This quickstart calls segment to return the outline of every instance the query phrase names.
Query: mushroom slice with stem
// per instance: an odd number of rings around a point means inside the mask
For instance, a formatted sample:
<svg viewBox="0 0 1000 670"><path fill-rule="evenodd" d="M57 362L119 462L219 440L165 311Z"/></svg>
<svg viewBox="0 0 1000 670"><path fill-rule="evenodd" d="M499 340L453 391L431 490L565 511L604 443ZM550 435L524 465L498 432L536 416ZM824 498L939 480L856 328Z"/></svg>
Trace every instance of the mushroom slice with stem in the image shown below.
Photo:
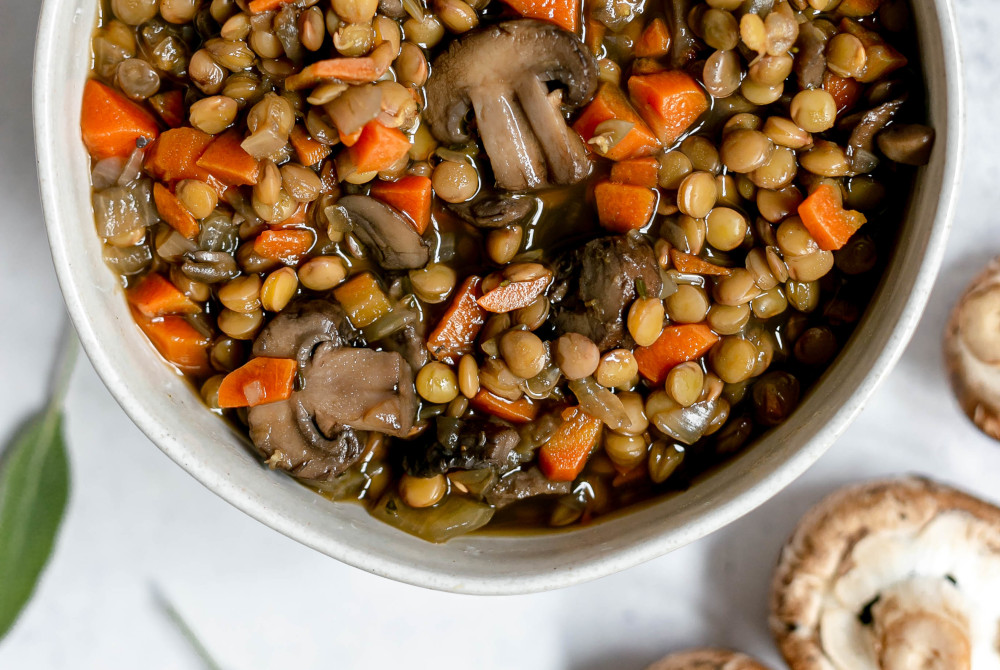
<svg viewBox="0 0 1000 670"><path fill-rule="evenodd" d="M340 307L326 300L315 299L302 302L287 309L272 320L255 341L253 355L296 359L299 364L300 384L287 400L250 407L247 416L250 438L271 467L285 469L301 479L326 480L340 475L361 457L363 440L358 437L357 431L375 431L398 437L408 437L416 416L417 402L411 368L400 353L346 346L355 337Z"/></svg>
<svg viewBox="0 0 1000 670"><path fill-rule="evenodd" d="M563 105L575 109L592 99L598 83L598 69L593 55L576 36L549 23L526 19L505 22L463 35L435 60L427 86L425 116L435 137L443 143L454 144L466 142L471 138L464 122L471 108L477 128L499 186L512 191L528 190L551 184L569 184L579 182L589 174L591 166L583 140L567 126L562 109ZM549 91L551 83L564 86L564 90Z"/></svg>
<svg viewBox="0 0 1000 670"><path fill-rule="evenodd" d="M671 654L648 666L647 670L770 670L766 666L745 654L723 649L702 648L684 651Z"/></svg>
<svg viewBox="0 0 1000 670"><path fill-rule="evenodd" d="M880 105L860 115L850 135L847 151L853 171L858 174L872 172L877 166L879 161L874 152L876 135L884 129L892 120L902 107L906 99L906 95Z"/></svg>
<svg viewBox="0 0 1000 670"><path fill-rule="evenodd" d="M982 273L973 281L959 300L947 325L944 341L946 364L952 387L963 410L981 430L995 439L1000 440L1000 256L989 263Z"/></svg>
<svg viewBox="0 0 1000 670"><path fill-rule="evenodd" d="M368 249L377 263L383 268L389 270L415 269L423 267L429 262L430 256L428 245L397 210L371 197L362 195L351 195L340 198L336 203L346 210L354 227L354 231L359 239Z"/></svg>
<svg viewBox="0 0 1000 670"><path fill-rule="evenodd" d="M1000 667L1000 655L995 645L1000 618L1000 602L995 595L1000 587L1000 509L972 496L922 478L908 477L852 485L832 494L807 513L784 548L772 583L770 627L791 670L964 670Z"/></svg>

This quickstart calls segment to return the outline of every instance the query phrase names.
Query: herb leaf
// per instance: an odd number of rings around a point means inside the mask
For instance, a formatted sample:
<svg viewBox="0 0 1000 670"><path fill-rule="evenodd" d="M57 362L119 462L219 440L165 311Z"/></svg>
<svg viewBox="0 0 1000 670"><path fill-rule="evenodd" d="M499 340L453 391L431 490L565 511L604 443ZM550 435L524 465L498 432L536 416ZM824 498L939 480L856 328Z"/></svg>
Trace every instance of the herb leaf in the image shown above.
<svg viewBox="0 0 1000 670"><path fill-rule="evenodd" d="M0 639L7 633L32 595L37 581L52 551L69 494L69 471L63 436L62 402L76 358L77 341L74 333L65 342L55 387L48 407L28 420L3 452L3 459L0 463L0 573L3 577L0 587Z"/></svg>

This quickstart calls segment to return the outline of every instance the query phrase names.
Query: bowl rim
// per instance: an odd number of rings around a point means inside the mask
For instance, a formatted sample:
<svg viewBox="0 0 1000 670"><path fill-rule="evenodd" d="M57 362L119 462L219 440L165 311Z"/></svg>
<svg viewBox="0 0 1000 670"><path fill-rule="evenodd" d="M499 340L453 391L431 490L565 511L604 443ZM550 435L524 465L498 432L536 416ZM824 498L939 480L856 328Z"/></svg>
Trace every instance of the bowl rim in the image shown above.
<svg viewBox="0 0 1000 670"><path fill-rule="evenodd" d="M944 256L945 244L957 201L965 134L965 99L954 6L952 0L933 0L943 52L948 130L937 210L910 294L886 338L885 345L852 397L796 452L752 484L706 511L697 522L671 532L658 532L631 546L605 556L587 558L561 572L538 571L521 576L481 574L473 579L395 560L392 556L361 549L270 510L262 500L218 470L187 455L187 448L154 413L125 389L122 370L116 367L112 349L98 339L83 305L86 286L71 272L70 253L60 232L59 216L55 213L59 192L51 173L53 162L59 160L59 144L55 141L54 114L46 105L55 60L64 56L57 31L66 19L60 15L60 0L44 0L39 19L33 74L33 113L37 167L42 205L53 263L67 309L98 375L127 415L157 447L209 489L240 510L285 535L330 556L362 570L421 587L470 594L519 594L559 588L596 579L655 558L724 527L762 504L802 474L831 446L855 417L902 354L919 321Z"/></svg>

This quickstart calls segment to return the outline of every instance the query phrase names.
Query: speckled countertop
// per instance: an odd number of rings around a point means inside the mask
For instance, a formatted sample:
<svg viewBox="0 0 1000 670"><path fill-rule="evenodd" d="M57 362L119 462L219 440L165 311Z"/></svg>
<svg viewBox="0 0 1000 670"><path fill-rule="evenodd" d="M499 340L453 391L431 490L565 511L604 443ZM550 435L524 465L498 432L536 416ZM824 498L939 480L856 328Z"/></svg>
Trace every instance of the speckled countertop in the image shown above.
<svg viewBox="0 0 1000 670"><path fill-rule="evenodd" d="M728 645L779 663L766 628L766 592L778 549L803 509L839 485L861 478L897 472L922 472L999 500L1000 445L981 436L963 419L948 391L938 345L952 300L983 264L1000 251L1000 190L997 186L1000 145L996 111L1000 103L1000 18L995 0L956 0L968 87L968 147L958 212L941 275L918 331L900 363L844 437L801 480L739 522L681 551L597 582L548 594L488 599L434 593L380 579L330 560L264 527L211 494L160 453L123 414L87 363L80 364L68 398L68 433L74 485L57 550L32 603L0 649L0 669L147 670L201 668L198 660L156 607L154 588L168 595L226 669L443 668L546 670L638 670L667 651L698 644ZM0 439L11 435L18 421L43 402L47 371L63 321L62 308L46 245L35 183L30 116L31 57L38 2L0 0L0 91L0 201L3 235L0 251Z"/></svg>

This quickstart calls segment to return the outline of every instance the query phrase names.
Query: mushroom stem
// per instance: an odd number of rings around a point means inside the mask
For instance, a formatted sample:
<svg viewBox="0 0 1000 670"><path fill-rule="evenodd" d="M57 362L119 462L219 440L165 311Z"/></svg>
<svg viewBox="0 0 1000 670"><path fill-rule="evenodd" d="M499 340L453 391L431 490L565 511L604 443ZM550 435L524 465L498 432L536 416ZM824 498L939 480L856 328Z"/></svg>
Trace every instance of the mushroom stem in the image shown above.
<svg viewBox="0 0 1000 670"><path fill-rule="evenodd" d="M876 650L882 670L910 670L914 668L925 668L931 670L968 670L971 666L971 652L969 622L962 612L965 606L958 591L950 584L938 579L916 578L886 590L872 609Z"/></svg>
<svg viewBox="0 0 1000 670"><path fill-rule="evenodd" d="M549 93L547 86L535 76L527 76L520 81L515 90L521 104L548 160L549 169L554 183L570 184L579 182L589 174L591 165L588 159L586 149L580 136L566 125L560 107L560 97L558 93Z"/></svg>
<svg viewBox="0 0 1000 670"><path fill-rule="evenodd" d="M545 157L521 106L502 91L483 87L468 91L472 103L484 147L488 155L498 184L506 190L525 190L538 187L546 183Z"/></svg>

